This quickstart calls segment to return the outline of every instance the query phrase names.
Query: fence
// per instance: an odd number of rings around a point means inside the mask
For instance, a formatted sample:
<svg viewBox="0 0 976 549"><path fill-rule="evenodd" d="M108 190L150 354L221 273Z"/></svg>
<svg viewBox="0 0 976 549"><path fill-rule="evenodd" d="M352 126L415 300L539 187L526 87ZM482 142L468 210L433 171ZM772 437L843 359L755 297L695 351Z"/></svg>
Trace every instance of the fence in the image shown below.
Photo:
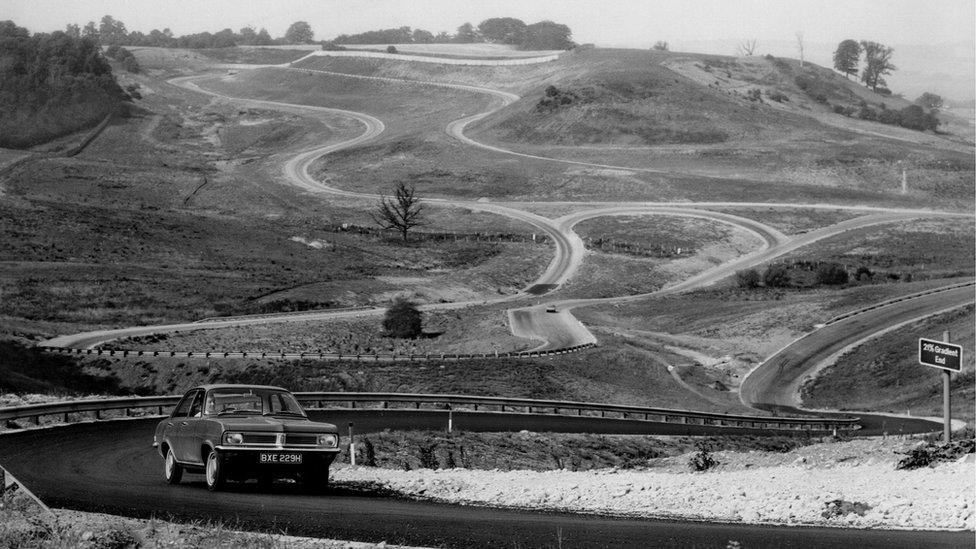
<svg viewBox="0 0 976 549"><path fill-rule="evenodd" d="M858 418L782 417L735 415L632 406L581 402L455 395L380 393L299 392L294 394L303 405L320 409L358 409L367 408L390 409L401 408L418 410L434 408L443 410L501 414L541 414L576 417L593 417L598 414L602 418L721 427L762 429L780 431L853 431L859 428ZM70 414L91 413L100 420L104 411L124 410L126 417L135 409L150 409L161 415L179 402L180 396L93 399L0 408L0 422L26 418L38 426L43 416L62 416L67 423Z"/></svg>

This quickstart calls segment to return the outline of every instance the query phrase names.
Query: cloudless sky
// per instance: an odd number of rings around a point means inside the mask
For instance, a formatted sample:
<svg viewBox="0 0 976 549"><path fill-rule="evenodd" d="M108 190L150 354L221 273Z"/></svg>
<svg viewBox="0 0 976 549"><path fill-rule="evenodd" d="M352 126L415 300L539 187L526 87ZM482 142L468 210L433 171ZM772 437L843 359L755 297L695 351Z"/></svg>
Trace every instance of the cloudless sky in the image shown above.
<svg viewBox="0 0 976 549"><path fill-rule="evenodd" d="M0 20L11 19L33 31L62 30L67 23L97 22L106 13L125 23L128 30L147 31L169 27L176 35L229 28L236 30L247 25L267 28L273 37L282 35L290 23L301 19L310 23L318 40L367 30L405 26L429 30L454 32L464 21L476 25L489 17L510 16L531 23L546 19L569 25L577 42L609 46L647 47L658 39L676 42L717 39L793 40L796 32L802 30L807 41L834 43L846 38L870 39L891 44L931 44L945 42L974 42L976 11L973 0L529 0L43 0L0 0Z"/></svg>
<svg viewBox="0 0 976 549"><path fill-rule="evenodd" d="M453 33L465 21L476 25L490 17L515 17L529 24L548 19L570 26L575 42L607 47L648 48L659 40L668 41L673 51L736 55L736 45L747 39L757 39L757 55L798 57L796 32L803 32L806 59L828 67L832 65L832 53L841 39L872 40L894 47L897 70L887 79L893 90L915 96L925 89L960 99L972 98L976 90L976 0L349 0L0 0L0 20L10 19L36 33L65 29L67 23L98 22L106 13L125 23L128 31L170 28L176 35L243 27L266 28L274 38L283 35L290 24L301 19L310 23L317 40L334 39L337 35L404 26ZM952 48L935 47L952 43Z"/></svg>

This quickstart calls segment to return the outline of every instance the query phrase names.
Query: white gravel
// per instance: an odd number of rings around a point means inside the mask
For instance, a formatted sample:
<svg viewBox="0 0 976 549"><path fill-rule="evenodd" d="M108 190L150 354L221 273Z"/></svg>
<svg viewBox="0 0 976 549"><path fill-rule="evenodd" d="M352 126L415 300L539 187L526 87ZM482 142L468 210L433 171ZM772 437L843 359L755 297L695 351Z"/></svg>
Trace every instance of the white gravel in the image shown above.
<svg viewBox="0 0 976 549"><path fill-rule="evenodd" d="M425 469L407 471L364 467L343 467L333 470L337 482L373 483L407 496L451 503L645 517L675 518L729 522L870 528L976 530L973 510L976 498L976 468L971 455L959 461L911 471L895 471L893 459L843 457L828 465L810 457L809 447L801 453L773 454L770 460L760 452L741 453L758 467L740 461L731 467L699 473L680 471L673 464L660 470L536 471L431 470ZM853 512L839 516L823 517L830 501L838 500L869 505L862 517ZM724 451L716 456L729 458Z"/></svg>

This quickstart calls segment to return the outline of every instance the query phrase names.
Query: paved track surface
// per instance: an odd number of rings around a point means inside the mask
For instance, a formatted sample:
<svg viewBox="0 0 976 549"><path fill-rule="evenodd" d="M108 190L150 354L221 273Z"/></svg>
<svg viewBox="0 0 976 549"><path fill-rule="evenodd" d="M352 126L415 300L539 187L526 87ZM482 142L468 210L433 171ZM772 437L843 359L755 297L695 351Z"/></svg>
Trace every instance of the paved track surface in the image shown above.
<svg viewBox="0 0 976 549"><path fill-rule="evenodd" d="M740 398L745 404L759 408L782 407L799 407L800 400L797 394L802 381L819 367L830 362L844 350L861 343L880 333L940 312L968 305L974 302L974 287L965 286L897 302L879 308L866 311L823 327L794 342L766 360L746 376L740 388Z"/></svg>
<svg viewBox="0 0 976 549"><path fill-rule="evenodd" d="M111 424L89 423L0 435L0 463L48 504L57 507L141 517L155 517L182 520L218 519L231 526L327 538L449 547L555 547L561 538L563 547L725 547L729 540L739 541L742 547L868 547L899 548L972 547L976 540L972 532L924 532L760 526L585 516L438 504L399 499L364 488L340 487L321 497L296 493L284 484L263 492L250 483L219 494L207 492L200 475L187 475L182 485L168 486L161 477L161 460L150 445L155 419L119 421ZM354 417L362 432L373 420L378 429L394 418L330 415L339 425Z"/></svg>

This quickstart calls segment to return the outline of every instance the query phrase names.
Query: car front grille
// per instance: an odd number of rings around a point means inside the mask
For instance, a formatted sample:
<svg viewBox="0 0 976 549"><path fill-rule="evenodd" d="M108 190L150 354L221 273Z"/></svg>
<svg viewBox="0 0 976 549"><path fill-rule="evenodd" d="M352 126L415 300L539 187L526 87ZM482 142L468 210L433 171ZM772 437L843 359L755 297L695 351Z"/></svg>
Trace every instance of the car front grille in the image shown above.
<svg viewBox="0 0 976 549"><path fill-rule="evenodd" d="M244 433L244 444L275 444L277 441L277 435L273 434L254 434Z"/></svg>
<svg viewBox="0 0 976 549"><path fill-rule="evenodd" d="M317 445L317 436L309 434L286 434L285 445Z"/></svg>

